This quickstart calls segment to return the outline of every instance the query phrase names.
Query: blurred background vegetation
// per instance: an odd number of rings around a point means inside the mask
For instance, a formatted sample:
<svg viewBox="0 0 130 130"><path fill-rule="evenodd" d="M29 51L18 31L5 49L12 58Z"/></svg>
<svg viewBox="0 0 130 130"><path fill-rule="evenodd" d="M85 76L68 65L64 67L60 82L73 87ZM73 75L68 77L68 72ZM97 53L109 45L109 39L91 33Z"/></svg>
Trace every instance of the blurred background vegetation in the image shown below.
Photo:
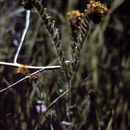
<svg viewBox="0 0 130 130"><path fill-rule="evenodd" d="M73 106L71 110L71 124L67 124L67 119L65 105L67 101L65 96L62 98L51 108L46 116L46 120L37 128L40 130L66 130L70 129L77 130L130 130L130 16L129 9L130 1L126 0L112 12L110 18L106 18L98 24L94 25L93 26L88 38L85 42L83 48L80 59L80 63L72 82L72 102ZM41 114L37 112L35 106L37 105L37 101L40 97L33 88L33 84L27 80L0 94L0 130L34 130L39 122L39 118ZM50 65L57 65L59 62L54 46L53 46L45 28L42 24L40 19L36 12L32 9L29 29L18 59L19 63L31 65L45 66ZM25 12L20 1L12 0L0 0L0 61L7 61L11 62L18 46L25 23ZM89 0L66 0L66 2L62 0L47 0L42 4L49 9L48 11L56 21L56 25L60 28L62 35L62 39L64 42L64 46L68 59L71 58L71 51L69 43L69 32L66 14L69 10L77 9L83 12ZM65 77L62 72L55 70L41 73L35 84L40 90L43 96L42 100L43 100L47 107L52 101L66 90L66 85L67 85ZM0 89L4 88L22 78L23 76L16 73L16 68L14 67L0 65ZM114 0L100 0L110 8Z"/></svg>

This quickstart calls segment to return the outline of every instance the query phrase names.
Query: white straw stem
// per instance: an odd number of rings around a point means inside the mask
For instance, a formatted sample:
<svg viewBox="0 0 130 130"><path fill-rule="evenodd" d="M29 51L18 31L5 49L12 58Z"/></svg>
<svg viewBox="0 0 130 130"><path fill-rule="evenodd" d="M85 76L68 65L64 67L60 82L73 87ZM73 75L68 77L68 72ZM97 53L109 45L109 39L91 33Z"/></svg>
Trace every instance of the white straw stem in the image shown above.
<svg viewBox="0 0 130 130"><path fill-rule="evenodd" d="M47 70L51 69L49 70L56 69L60 69L62 67L60 65L52 66L34 66L26 65L28 69L49 69ZM6 62L2 62L1 60L0 65L5 65L10 66L19 67L25 64L14 63Z"/></svg>
<svg viewBox="0 0 130 130"><path fill-rule="evenodd" d="M29 25L30 19L30 10L27 10L26 12L26 16L25 27L23 31L19 45L19 46L14 57L14 63L17 63L18 56L20 51L23 44L23 42L25 38Z"/></svg>

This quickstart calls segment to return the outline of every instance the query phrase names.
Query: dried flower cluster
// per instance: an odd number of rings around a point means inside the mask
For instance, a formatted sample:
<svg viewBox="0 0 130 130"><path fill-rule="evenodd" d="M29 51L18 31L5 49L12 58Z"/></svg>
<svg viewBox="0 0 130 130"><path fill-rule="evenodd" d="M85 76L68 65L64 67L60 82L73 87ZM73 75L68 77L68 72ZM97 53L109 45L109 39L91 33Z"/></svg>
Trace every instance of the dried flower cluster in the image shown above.
<svg viewBox="0 0 130 130"><path fill-rule="evenodd" d="M21 65L21 66L17 68L16 72L24 75L29 75L30 73L28 69L27 65Z"/></svg>
<svg viewBox="0 0 130 130"><path fill-rule="evenodd" d="M46 10L42 5L42 1L40 0L23 0L23 5L25 8L26 9L31 9L33 6L37 10L40 15L41 18L48 31L49 32L55 46L59 57L64 71L68 80L73 75L72 73L76 70L78 64L80 53L81 50L84 42L88 35L89 28L90 26L90 22L92 21L95 23L99 23L104 15L105 14L106 14L108 10L106 6L105 5L98 2L92 0L88 5L87 3L87 8L85 9L83 13L82 13L78 10L74 10L70 12L67 13L70 24L72 37L72 47L73 53L72 55L73 59L71 67L68 67L65 62L64 50L63 48L62 41L60 35L59 29L55 27L55 22L48 14Z"/></svg>
<svg viewBox="0 0 130 130"><path fill-rule="evenodd" d="M106 5L102 4L98 1L97 2L92 0L92 2L91 0L89 4L87 4L87 8L89 13L91 17L93 22L95 23L99 23L101 20L101 19L104 15L105 14L108 12L108 7L107 9Z"/></svg>
<svg viewBox="0 0 130 130"><path fill-rule="evenodd" d="M84 13L82 13L78 10L73 10L67 13L68 19L70 23L71 31L72 36L74 41L77 41L77 37L80 30L81 26L83 22L83 19L86 17L88 17L88 21L90 20L94 22L95 23L99 23L104 15L105 14L108 12L108 8L103 4L101 4L98 0L97 2L92 0L88 5L87 3L87 9L85 9Z"/></svg>
<svg viewBox="0 0 130 130"><path fill-rule="evenodd" d="M31 74L29 70L27 65L22 65L16 69L16 72L22 74L29 77L27 78L29 79L28 82L30 83L34 80L38 78L39 78L39 73L32 75Z"/></svg>
<svg viewBox="0 0 130 130"><path fill-rule="evenodd" d="M91 12L95 12L96 11L102 14L107 13L108 9L105 5L100 3L99 1L97 2L92 0L92 2L91 0L89 4L87 4L87 9L91 11Z"/></svg>
<svg viewBox="0 0 130 130"><path fill-rule="evenodd" d="M79 21L81 21L81 17L83 17L85 15L89 15L94 23L97 23L101 21L101 19L104 15L105 14L108 12L108 7L107 9L106 5L102 4L98 1L97 2L92 0L88 5L87 3L87 11L86 9L85 13L82 13L78 10L74 10L70 12L67 13L67 14L72 25L75 26L79 24Z"/></svg>
<svg viewBox="0 0 130 130"><path fill-rule="evenodd" d="M80 27L81 20L83 16L83 12L82 14L79 10L75 10L71 11L67 13L68 19L70 23L71 30L72 36L74 41L76 41L77 34L79 30L79 25Z"/></svg>

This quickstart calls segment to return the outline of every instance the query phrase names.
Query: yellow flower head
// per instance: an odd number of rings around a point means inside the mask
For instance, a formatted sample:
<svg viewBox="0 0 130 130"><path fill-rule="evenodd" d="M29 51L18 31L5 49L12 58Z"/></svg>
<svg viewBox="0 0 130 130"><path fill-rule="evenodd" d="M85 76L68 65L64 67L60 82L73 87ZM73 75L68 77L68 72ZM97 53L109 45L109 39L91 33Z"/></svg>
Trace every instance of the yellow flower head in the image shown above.
<svg viewBox="0 0 130 130"><path fill-rule="evenodd" d="M80 11L78 10L74 10L72 11L67 13L67 15L70 19L80 17L81 15Z"/></svg>
<svg viewBox="0 0 130 130"><path fill-rule="evenodd" d="M104 15L108 12L108 7L107 9L106 5L102 4L98 1L92 1L94 0L90 1L89 5L88 3L87 6L87 10L88 10L92 20L94 23L99 23Z"/></svg>
<svg viewBox="0 0 130 130"><path fill-rule="evenodd" d="M83 14L79 12L81 11L78 10L75 10L71 11L67 13L68 19L70 23L71 31L72 37L73 35L74 40L76 40L77 34L79 30L79 28L82 18Z"/></svg>
<svg viewBox="0 0 130 130"><path fill-rule="evenodd" d="M91 12L95 12L103 14L108 12L108 7L107 9L106 5L102 4L98 1L97 2L92 0L92 2L91 0L89 4L87 4L87 9Z"/></svg>

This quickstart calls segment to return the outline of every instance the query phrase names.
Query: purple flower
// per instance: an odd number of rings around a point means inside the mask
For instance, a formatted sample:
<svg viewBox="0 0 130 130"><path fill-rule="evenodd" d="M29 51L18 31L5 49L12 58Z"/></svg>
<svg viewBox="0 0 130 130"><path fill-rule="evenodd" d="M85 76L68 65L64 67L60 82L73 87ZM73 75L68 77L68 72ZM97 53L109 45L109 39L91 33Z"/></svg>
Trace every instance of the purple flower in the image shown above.
<svg viewBox="0 0 130 130"><path fill-rule="evenodd" d="M37 113L42 113L46 112L47 108L45 104L42 100L38 100L36 106L35 105Z"/></svg>

